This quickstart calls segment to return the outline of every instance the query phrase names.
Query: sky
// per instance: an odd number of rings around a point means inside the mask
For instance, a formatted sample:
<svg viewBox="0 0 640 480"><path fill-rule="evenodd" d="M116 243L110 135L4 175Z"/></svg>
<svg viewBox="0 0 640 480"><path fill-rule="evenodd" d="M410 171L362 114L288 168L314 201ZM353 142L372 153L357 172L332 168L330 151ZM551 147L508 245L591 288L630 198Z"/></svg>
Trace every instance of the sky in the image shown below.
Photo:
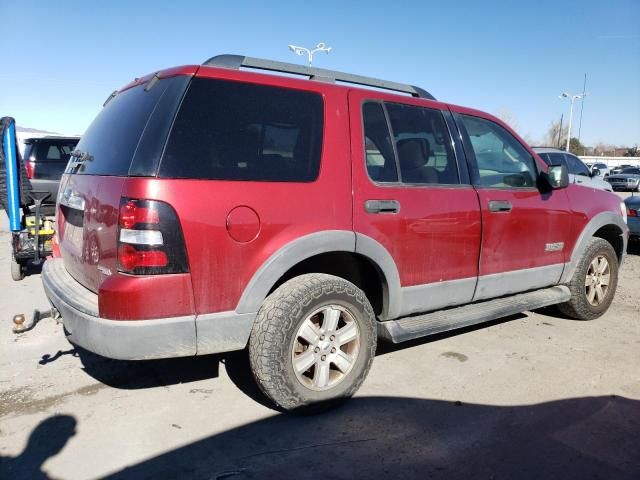
<svg viewBox="0 0 640 480"><path fill-rule="evenodd" d="M505 2L451 1L296 1L249 2L240 0L171 2L138 0L126 2L0 0L0 33L3 38L0 73L0 116L13 115L18 125L69 134L82 134L111 92L136 77L171 66L200 63L216 54L231 53L297 63L305 62L287 49L288 44L312 47L322 41L332 48L330 55L318 54L314 59L315 66L418 85L432 93L437 99L500 114L529 142L542 143L551 122L569 114L569 101L557 98L561 92L582 93L584 74L588 76L580 137L584 144L640 145L640 0L608 0ZM577 136L581 104L576 101L572 136Z"/></svg>

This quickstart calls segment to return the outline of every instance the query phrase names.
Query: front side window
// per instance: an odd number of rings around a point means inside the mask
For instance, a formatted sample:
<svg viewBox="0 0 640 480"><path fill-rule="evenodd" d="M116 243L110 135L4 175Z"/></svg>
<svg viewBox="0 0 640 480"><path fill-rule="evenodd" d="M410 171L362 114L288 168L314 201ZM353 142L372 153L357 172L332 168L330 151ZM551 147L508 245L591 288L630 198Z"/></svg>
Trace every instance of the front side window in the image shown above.
<svg viewBox="0 0 640 480"><path fill-rule="evenodd" d="M283 88L212 79L194 78L180 108L170 135L159 173L161 177L225 180L309 182L316 179L319 171L323 128L323 100L319 94Z"/></svg>
<svg viewBox="0 0 640 480"><path fill-rule="evenodd" d="M567 159L569 173L576 175L586 176L590 177L589 170L580 159L573 155L569 154L565 154Z"/></svg>
<svg viewBox="0 0 640 480"><path fill-rule="evenodd" d="M521 188L534 187L536 183L536 170L534 158L515 137L501 126L494 122L483 118L465 115L459 116L467 133L475 155L478 172L476 181L479 186L496 187L514 187Z"/></svg>

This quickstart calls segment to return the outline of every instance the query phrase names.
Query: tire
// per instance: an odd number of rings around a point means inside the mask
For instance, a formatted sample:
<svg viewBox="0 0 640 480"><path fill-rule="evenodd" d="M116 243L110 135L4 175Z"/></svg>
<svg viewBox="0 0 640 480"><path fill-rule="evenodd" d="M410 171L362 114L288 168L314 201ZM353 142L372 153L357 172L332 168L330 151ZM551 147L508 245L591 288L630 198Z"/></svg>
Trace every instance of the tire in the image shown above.
<svg viewBox="0 0 640 480"><path fill-rule="evenodd" d="M17 262L15 258L12 255L11 262L11 276L14 281L20 281L24 279L25 275L24 270L21 264Z"/></svg>
<svg viewBox="0 0 640 480"><path fill-rule="evenodd" d="M354 394L364 381L375 355L377 337L374 312L364 293L353 284L341 278L324 274L305 274L289 280L268 296L259 311L249 339L249 358L252 372L260 389L275 405L285 410L292 410L313 405L313 411L330 407Z"/></svg>
<svg viewBox="0 0 640 480"><path fill-rule="evenodd" d="M606 312L614 297L618 280L618 261L616 253L610 243L600 238L591 238L577 266L572 279L568 286L571 292L571 299L567 302L558 305L558 309L564 314L572 318L580 320L592 320L598 318ZM606 260L606 268L604 272L598 273L603 267L602 259ZM598 283L592 283L598 279L602 282L598 292ZM605 278L609 283L605 285Z"/></svg>

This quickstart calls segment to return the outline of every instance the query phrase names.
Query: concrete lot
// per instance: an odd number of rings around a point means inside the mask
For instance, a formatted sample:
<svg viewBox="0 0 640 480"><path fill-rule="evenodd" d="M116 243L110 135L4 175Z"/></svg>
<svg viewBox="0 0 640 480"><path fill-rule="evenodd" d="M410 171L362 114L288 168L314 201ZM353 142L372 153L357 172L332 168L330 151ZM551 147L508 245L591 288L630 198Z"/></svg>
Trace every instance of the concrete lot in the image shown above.
<svg viewBox="0 0 640 480"><path fill-rule="evenodd" d="M174 478L183 477L209 479L302 478L565 478L640 479L640 249L632 250L623 267L615 303L606 315L590 323L566 320L549 311L521 314L502 321L394 348L382 344L368 379L356 397L338 410L314 417L286 416L268 408L254 386L242 354L134 363L107 360L67 344L60 325L47 318L34 330L18 337L10 332L12 315L48 307L38 275L15 284L9 277L9 235L0 232L0 311L4 317L0 337L0 478Z"/></svg>

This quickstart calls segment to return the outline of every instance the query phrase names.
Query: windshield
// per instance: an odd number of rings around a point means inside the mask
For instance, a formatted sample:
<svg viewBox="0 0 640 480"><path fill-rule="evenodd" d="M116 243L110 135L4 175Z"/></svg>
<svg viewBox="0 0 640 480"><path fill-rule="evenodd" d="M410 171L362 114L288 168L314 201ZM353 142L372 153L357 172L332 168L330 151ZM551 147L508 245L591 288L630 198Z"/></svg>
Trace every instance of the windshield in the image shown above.
<svg viewBox="0 0 640 480"><path fill-rule="evenodd" d="M624 168L623 170L622 168L621 174L629 174L640 175L640 168Z"/></svg>

